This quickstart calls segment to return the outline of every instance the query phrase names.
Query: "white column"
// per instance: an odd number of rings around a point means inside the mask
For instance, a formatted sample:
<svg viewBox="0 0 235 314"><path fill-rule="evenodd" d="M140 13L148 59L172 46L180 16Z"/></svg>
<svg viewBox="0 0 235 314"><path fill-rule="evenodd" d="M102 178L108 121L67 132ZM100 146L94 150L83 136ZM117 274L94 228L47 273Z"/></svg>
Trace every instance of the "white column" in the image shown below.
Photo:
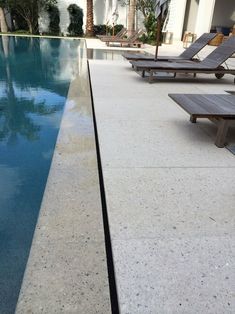
<svg viewBox="0 0 235 314"><path fill-rule="evenodd" d="M215 0L200 0L199 4L197 17L195 31L198 37L204 33L210 31L212 21L214 10L215 4Z"/></svg>
<svg viewBox="0 0 235 314"><path fill-rule="evenodd" d="M171 0L170 7L170 11L169 20L167 25L166 30L170 32L173 32L173 36L174 40L181 40L182 33L184 21L186 5L187 0Z"/></svg>

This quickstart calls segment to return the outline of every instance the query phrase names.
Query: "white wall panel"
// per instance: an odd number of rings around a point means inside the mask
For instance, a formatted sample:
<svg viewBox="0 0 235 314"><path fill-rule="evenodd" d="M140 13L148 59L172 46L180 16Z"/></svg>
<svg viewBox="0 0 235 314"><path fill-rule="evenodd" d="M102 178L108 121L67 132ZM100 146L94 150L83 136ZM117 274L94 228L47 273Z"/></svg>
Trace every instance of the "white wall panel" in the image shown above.
<svg viewBox="0 0 235 314"><path fill-rule="evenodd" d="M60 11L60 24L61 32L65 34L67 33L67 29L70 23L69 16L67 9L70 4L76 4L83 9L84 17L84 28L85 30L86 14L86 0L59 0L57 5ZM110 17L112 13L112 0L94 0L94 24L106 24L107 16L108 12ZM122 24L126 26L126 18L127 8L119 5L119 17L117 23ZM48 18L47 14L41 14L39 22L40 24L40 31L43 32L47 31L48 27Z"/></svg>

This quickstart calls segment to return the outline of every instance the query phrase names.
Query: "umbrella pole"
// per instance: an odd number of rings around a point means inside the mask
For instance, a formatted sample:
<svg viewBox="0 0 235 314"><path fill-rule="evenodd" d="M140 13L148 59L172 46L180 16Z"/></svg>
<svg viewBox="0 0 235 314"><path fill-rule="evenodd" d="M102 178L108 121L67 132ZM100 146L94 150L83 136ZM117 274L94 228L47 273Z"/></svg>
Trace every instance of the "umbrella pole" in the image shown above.
<svg viewBox="0 0 235 314"><path fill-rule="evenodd" d="M156 48L155 57L155 61L157 61L158 54L158 50L160 42L161 26L162 19L161 17L161 13L157 19L157 25L156 40Z"/></svg>

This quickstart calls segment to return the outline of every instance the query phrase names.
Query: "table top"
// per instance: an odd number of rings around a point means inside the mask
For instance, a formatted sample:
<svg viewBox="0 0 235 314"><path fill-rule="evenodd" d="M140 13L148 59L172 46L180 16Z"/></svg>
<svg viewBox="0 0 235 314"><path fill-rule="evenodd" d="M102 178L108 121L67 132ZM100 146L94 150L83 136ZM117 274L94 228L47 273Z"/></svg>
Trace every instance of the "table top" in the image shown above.
<svg viewBox="0 0 235 314"><path fill-rule="evenodd" d="M169 98L170 97L187 112L192 115L199 117L211 118L215 117L230 118L235 118L235 95L221 94L216 95L214 94L169 94Z"/></svg>

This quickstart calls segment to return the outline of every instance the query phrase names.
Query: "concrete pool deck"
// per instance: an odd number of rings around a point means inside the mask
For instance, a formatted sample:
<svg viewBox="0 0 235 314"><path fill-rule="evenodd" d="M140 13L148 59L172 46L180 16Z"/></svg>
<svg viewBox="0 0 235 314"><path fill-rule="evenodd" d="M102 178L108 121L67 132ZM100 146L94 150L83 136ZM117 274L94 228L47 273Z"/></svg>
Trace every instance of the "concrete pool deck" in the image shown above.
<svg viewBox="0 0 235 314"><path fill-rule="evenodd" d="M235 168L234 156L227 149L219 149L214 146L215 128L211 122L201 121L195 125L189 124L187 115L166 95L170 92L223 93L227 90L235 90L232 77L228 76L219 81L211 76L200 76L196 79L157 82L151 85L141 79L120 56L120 49L112 48L113 52L118 51L118 61L94 60L89 61L99 139L116 276L117 289L121 313L188 313L234 313L235 274L234 259L234 204L235 196L233 191ZM16 314L31 313L111 313L111 307L102 213L90 93L88 89L86 59L74 66L79 75L71 84L55 152L17 308ZM159 53L178 54L182 49L181 42L171 46L162 46ZM101 45L98 40L87 40L89 49L111 50ZM230 140L235 138L233 129L230 133ZM151 52L155 48L145 47L146 51ZM214 48L207 47L207 52Z"/></svg>
<svg viewBox="0 0 235 314"><path fill-rule="evenodd" d="M235 178L235 156L226 149L219 149L214 144L216 128L210 121L199 120L198 124L190 124L188 115L168 97L168 93L223 93L227 90L235 90L232 76L228 75L219 81L212 75L200 75L195 79L184 79L183 75L173 81L165 80L150 84L145 81L132 70L129 63L123 60L117 61L89 60L93 94L103 171L109 220L120 309L121 314L144 313L209 313L218 314L235 312L235 220L234 216L235 200L234 188ZM169 50L177 54L180 47L164 46L160 51ZM235 141L235 128L231 128L229 141ZM205 53L211 51L214 47L206 47ZM228 63L234 63L234 59L230 59Z"/></svg>

